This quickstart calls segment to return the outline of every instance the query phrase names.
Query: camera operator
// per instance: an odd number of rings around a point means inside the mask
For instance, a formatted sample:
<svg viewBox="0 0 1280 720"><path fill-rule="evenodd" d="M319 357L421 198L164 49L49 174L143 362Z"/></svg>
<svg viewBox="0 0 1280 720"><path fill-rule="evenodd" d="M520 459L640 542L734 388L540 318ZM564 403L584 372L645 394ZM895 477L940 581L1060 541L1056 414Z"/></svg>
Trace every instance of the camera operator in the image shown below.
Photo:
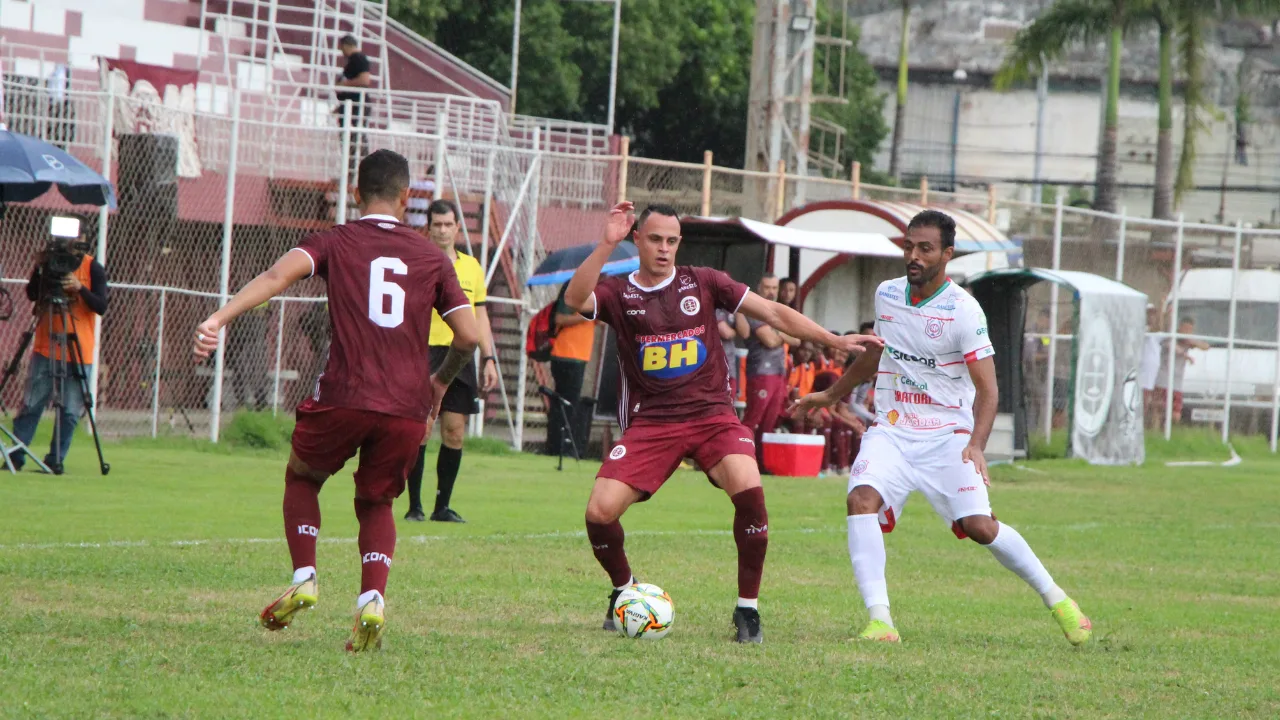
<svg viewBox="0 0 1280 720"><path fill-rule="evenodd" d="M35 304L33 311L37 316L34 339L22 409L14 419L13 430L15 436L25 444L31 443L40 419L54 392L57 375L55 363L65 361L65 374L62 378L62 408L59 433L54 436L61 442L51 441L50 450L43 460L55 473L61 474L63 461L70 447L74 431L85 408L84 392L78 377L89 375L93 358L95 317L105 314L108 301L107 271L87 252L88 244L81 235L72 242L61 243L54 252L48 249L40 253L26 289L28 298ZM64 297L70 324L64 329L62 317L52 307ZM58 275L57 268L73 258L78 261L77 269ZM22 453L10 453L16 470L26 461ZM78 358L69 340L74 335L80 350Z"/></svg>

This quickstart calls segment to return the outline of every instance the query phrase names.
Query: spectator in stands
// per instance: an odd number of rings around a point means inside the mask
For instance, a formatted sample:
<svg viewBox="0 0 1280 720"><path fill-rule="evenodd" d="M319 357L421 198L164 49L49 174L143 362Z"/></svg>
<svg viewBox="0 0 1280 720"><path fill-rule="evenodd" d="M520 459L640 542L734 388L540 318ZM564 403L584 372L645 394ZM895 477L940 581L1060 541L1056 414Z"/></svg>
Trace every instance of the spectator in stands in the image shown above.
<svg viewBox="0 0 1280 720"><path fill-rule="evenodd" d="M785 278L780 281L779 288L778 302L791 308L799 310L797 306L798 298L798 286L796 280L792 278Z"/></svg>
<svg viewBox="0 0 1280 720"><path fill-rule="evenodd" d="M1173 369L1172 418L1174 423L1181 422L1183 403L1182 388L1186 366L1195 362L1188 352L1192 349L1207 350L1211 346L1205 341L1184 336L1193 335L1195 331L1194 319L1186 315L1180 320L1177 332L1179 336L1174 352ZM1155 398L1157 406L1156 417L1158 422L1163 422L1165 409L1168 401L1169 360L1170 339L1166 338L1162 343L1160 366L1155 382Z"/></svg>
<svg viewBox="0 0 1280 720"><path fill-rule="evenodd" d="M351 102L353 136L351 142L352 168L357 160L364 156L367 143L363 133L355 132L355 128L362 127L368 102L364 91L372 87L371 66L368 57L360 51L358 41L354 35L346 35L339 42L339 48L345 59L342 75L334 84L340 88L354 88L350 90L337 90L335 95L340 104L335 110L341 128L345 122L345 101Z"/></svg>
<svg viewBox="0 0 1280 720"><path fill-rule="evenodd" d="M586 367L592 355L595 339L595 323L563 304L567 282L561 289L557 298L554 320L556 333L553 337L550 366L555 392L571 403L569 422L580 458L587 439L578 427L581 422L579 402L584 381ZM553 415L548 418L546 451L547 455L573 454L569 447L560 448L563 441L563 424Z"/></svg>
<svg viewBox="0 0 1280 720"><path fill-rule="evenodd" d="M756 320L748 319L738 324L739 338L744 340L747 351L747 404L742 423L754 432L757 458L762 467L762 434L773 431L782 412L787 394L785 383L785 358L787 344L798 348L800 341ZM777 276L770 273L764 275L758 286L758 294L766 300L776 301L779 296L779 282Z"/></svg>

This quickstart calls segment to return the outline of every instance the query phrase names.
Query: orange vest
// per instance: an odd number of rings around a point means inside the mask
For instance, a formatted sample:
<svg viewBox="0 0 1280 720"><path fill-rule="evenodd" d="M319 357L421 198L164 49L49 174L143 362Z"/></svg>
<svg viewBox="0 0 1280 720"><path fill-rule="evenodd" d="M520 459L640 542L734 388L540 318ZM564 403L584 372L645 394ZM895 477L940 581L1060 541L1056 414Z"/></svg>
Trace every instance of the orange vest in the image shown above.
<svg viewBox="0 0 1280 720"><path fill-rule="evenodd" d="M595 322L585 322L573 325L560 330L552 340L552 349L551 354L553 358L574 360L587 362L591 359L595 336Z"/></svg>
<svg viewBox="0 0 1280 720"><path fill-rule="evenodd" d="M64 330L61 316L54 314L52 320L52 328L55 335L73 330L78 338L83 362L87 364L93 363L94 343L94 330L97 316L83 301L77 293L69 293L67 308L72 321L72 327ZM33 351L43 356L53 359L62 359L75 360L73 355L63 358L61 350L55 353L51 352L50 339L50 319L47 313L42 315L37 323ZM78 269L72 273L85 288L91 287L91 267L94 257L86 255Z"/></svg>
<svg viewBox="0 0 1280 720"><path fill-rule="evenodd" d="M809 394L812 390L816 371L813 363L809 362L794 367L789 374L789 386L798 390L800 397Z"/></svg>

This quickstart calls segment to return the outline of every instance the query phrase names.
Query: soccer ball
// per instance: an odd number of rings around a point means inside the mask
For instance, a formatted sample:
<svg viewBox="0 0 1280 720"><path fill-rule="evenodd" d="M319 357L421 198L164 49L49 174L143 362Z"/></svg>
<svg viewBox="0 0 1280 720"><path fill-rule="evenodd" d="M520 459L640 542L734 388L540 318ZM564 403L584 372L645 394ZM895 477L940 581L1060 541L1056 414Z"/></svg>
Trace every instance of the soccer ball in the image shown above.
<svg viewBox="0 0 1280 720"><path fill-rule="evenodd" d="M656 585L645 583L638 583L629 587L620 594L614 606L615 624L622 633L631 638L660 639L670 631L674 618L674 604L669 594Z"/></svg>

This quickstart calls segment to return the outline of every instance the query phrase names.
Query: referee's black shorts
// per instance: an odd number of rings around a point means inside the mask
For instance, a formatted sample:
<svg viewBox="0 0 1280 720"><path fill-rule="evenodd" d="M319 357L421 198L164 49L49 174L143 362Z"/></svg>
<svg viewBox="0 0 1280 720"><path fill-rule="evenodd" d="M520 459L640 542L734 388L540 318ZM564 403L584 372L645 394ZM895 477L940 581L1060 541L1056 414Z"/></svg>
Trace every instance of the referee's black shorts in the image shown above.
<svg viewBox="0 0 1280 720"><path fill-rule="evenodd" d="M447 389L441 407L441 411L467 415L477 414L479 410L478 381L474 361L469 359L467 363ZM429 350L430 367L433 373L441 366L451 346L431 346Z"/></svg>

